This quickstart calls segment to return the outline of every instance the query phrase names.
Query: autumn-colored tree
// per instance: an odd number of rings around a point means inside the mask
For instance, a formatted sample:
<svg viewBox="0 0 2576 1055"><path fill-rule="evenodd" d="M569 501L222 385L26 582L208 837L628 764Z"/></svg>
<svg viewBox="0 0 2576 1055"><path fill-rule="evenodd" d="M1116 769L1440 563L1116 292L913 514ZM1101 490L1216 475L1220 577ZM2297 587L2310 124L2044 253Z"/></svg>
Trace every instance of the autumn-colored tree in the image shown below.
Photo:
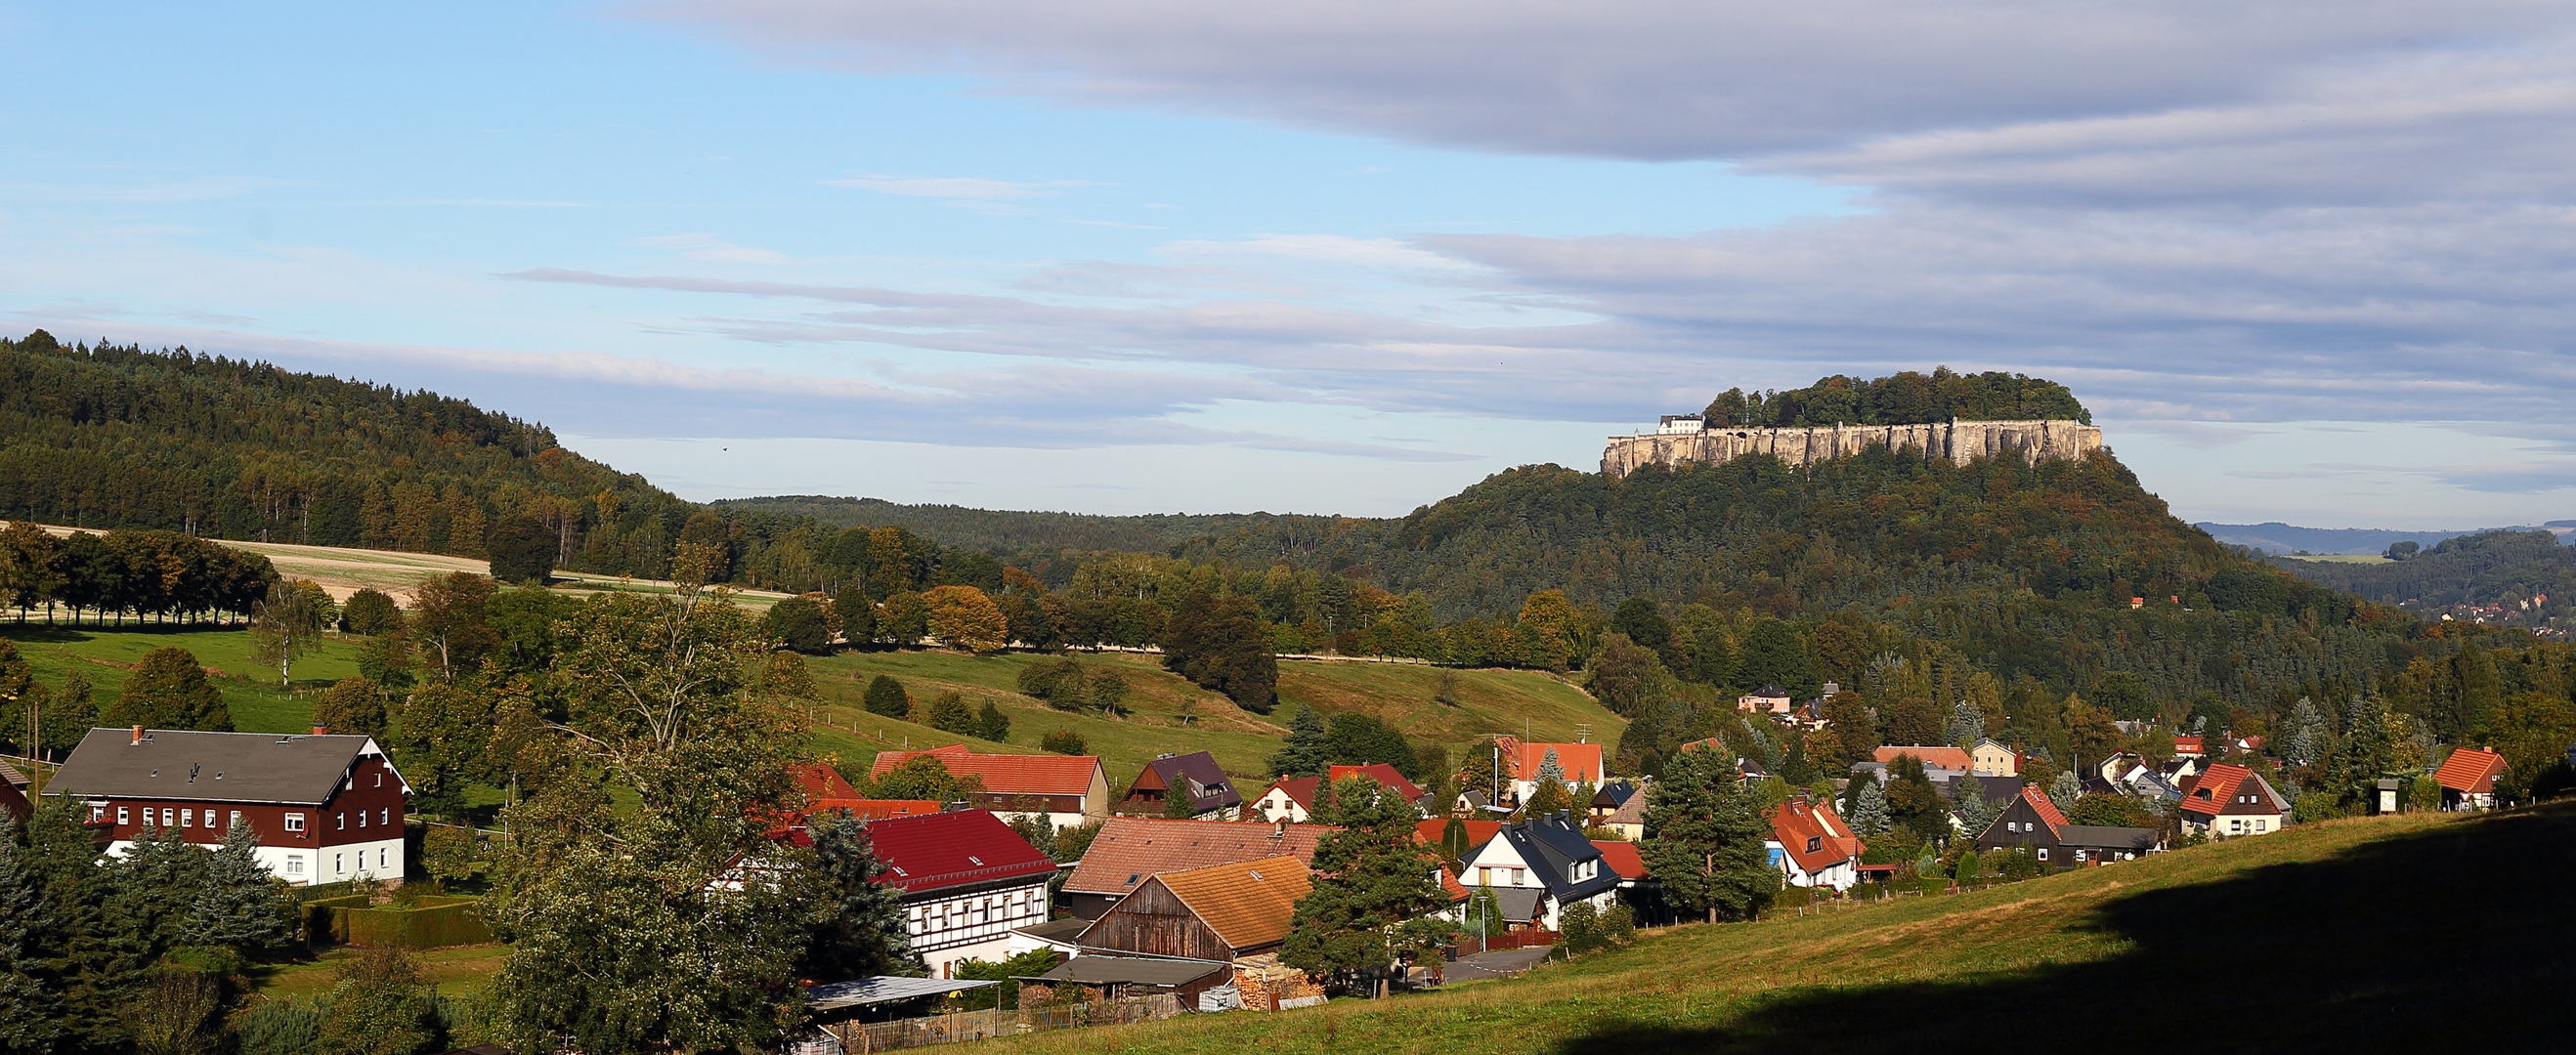
<svg viewBox="0 0 2576 1055"><path fill-rule="evenodd" d="M167 647L148 652L125 682L118 698L99 717L110 726L142 725L147 727L187 730L232 731L231 716L219 690L208 682L196 657L185 648Z"/></svg>
<svg viewBox="0 0 2576 1055"><path fill-rule="evenodd" d="M948 646L972 652L995 652L1007 644L1008 623L999 607L982 591L970 586L951 585L932 588L921 596L928 611L928 630L931 635Z"/></svg>

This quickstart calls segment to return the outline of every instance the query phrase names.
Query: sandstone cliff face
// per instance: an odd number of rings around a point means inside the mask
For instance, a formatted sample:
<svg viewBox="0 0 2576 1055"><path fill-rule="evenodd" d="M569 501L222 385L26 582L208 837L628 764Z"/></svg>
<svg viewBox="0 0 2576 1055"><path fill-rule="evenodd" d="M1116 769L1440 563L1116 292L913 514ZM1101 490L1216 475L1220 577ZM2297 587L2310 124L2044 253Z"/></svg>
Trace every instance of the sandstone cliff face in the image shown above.
<svg viewBox="0 0 2576 1055"><path fill-rule="evenodd" d="M1978 457L2016 456L2031 462L2053 458L2080 459L2102 448L2101 428L2069 420L2027 420L2023 421L1959 421L1917 425L1717 429L1695 434L1668 434L1610 437L1600 466L1604 473L1621 477L1643 465L1718 464L1746 455L1771 454L1790 465L1804 465L1878 448L1920 450L1926 458L1945 458L1961 466Z"/></svg>

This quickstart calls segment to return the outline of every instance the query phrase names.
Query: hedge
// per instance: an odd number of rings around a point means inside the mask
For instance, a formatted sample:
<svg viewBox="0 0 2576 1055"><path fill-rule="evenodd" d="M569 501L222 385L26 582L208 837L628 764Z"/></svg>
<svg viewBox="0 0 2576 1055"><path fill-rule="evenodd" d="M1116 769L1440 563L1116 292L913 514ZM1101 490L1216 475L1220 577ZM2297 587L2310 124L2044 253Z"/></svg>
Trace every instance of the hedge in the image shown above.
<svg viewBox="0 0 2576 1055"><path fill-rule="evenodd" d="M409 907L369 907L365 895L315 900L306 905L308 934L339 944L420 949L489 943L495 940L476 898L440 896L422 897Z"/></svg>

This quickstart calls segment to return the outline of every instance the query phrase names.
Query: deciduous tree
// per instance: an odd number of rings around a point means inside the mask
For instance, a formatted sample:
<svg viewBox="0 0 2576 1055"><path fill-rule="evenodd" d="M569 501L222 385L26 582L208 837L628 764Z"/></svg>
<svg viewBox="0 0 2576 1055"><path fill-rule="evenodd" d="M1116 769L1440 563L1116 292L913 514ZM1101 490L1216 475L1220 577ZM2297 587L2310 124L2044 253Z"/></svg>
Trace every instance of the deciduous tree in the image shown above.
<svg viewBox="0 0 2576 1055"><path fill-rule="evenodd" d="M117 700L100 717L111 726L141 725L150 728L189 730L232 731L232 719L219 690L208 682L195 655L182 647L164 647L147 653L124 683Z"/></svg>

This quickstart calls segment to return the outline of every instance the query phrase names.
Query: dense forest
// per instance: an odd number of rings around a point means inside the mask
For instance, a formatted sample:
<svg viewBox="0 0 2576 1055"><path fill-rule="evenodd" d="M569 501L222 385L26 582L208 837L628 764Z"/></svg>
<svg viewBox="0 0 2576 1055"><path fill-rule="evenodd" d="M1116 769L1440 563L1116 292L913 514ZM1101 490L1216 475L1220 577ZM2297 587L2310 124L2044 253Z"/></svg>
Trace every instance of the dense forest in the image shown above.
<svg viewBox="0 0 2576 1055"><path fill-rule="evenodd" d="M2306 579L2370 600L2394 603L2416 601L2427 611L2454 606L2499 606L2518 621L2536 622L2576 615L2576 547L2567 546L2551 531L2490 531L2447 539L2428 547L2405 541L2388 549L2389 562L2371 564L2301 560L2294 557L2272 558L2275 564Z"/></svg>
<svg viewBox="0 0 2576 1055"><path fill-rule="evenodd" d="M2091 424L2091 415L2065 386L2050 381L1997 372L1961 374L1942 367L1929 374L1907 371L1870 381L1836 374L1799 389L1748 392L1734 387L1717 396L1703 412L1708 426L1803 426L1924 424L1960 420L2074 420Z"/></svg>
<svg viewBox="0 0 2576 1055"><path fill-rule="evenodd" d="M937 539L950 546L982 552L1111 552L1160 553L1199 536L1235 529L1267 518L1269 514L1160 514L1112 516L1058 512L984 510L946 504L900 504L877 499L804 495L715 500L707 506L721 512L752 511L808 517L835 527L895 526Z"/></svg>

